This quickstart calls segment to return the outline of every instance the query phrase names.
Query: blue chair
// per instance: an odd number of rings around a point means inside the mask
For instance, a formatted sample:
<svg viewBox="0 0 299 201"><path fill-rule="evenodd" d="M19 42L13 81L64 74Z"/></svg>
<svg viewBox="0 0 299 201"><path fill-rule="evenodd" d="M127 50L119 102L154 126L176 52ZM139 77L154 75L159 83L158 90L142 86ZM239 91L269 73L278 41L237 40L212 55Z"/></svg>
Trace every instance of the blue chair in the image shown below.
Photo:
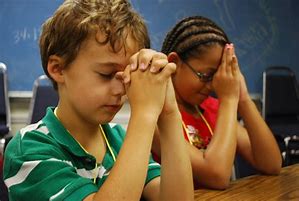
<svg viewBox="0 0 299 201"><path fill-rule="evenodd" d="M41 75L35 80L33 88L33 95L30 104L29 113L28 124L36 123L37 122L43 118L43 117L46 113L46 108L50 106L57 106L58 100L58 94L56 90L54 89L52 84L49 78L45 75Z"/></svg>
<svg viewBox="0 0 299 201"><path fill-rule="evenodd" d="M0 138L6 135L10 132L11 128L10 105L8 96L7 79L7 69L5 64L0 62Z"/></svg>

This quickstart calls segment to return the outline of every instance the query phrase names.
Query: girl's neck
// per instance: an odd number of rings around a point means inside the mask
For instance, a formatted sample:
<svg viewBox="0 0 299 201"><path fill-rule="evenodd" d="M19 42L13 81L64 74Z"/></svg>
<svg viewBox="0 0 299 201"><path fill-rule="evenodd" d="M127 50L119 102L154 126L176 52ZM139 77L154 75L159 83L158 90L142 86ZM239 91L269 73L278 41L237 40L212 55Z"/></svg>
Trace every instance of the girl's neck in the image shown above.
<svg viewBox="0 0 299 201"><path fill-rule="evenodd" d="M195 117L195 118L199 118L200 117L200 113L199 115L198 109L201 109L199 108L197 109L195 108L199 106L187 104L185 103L186 104L182 103L178 103L179 110L182 111L186 112L191 115Z"/></svg>
<svg viewBox="0 0 299 201"><path fill-rule="evenodd" d="M181 97L179 93L175 93L178 106L180 111L183 111L195 117L196 118L200 117L199 113L198 115L198 110L196 109L197 105L193 105L187 102ZM198 105L200 104L199 102Z"/></svg>

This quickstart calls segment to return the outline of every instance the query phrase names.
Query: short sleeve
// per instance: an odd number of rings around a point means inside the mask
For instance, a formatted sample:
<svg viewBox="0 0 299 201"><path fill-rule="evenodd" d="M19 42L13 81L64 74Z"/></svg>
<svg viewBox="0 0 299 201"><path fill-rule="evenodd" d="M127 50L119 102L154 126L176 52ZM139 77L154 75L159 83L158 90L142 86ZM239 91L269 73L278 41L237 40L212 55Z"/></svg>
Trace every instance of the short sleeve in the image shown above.
<svg viewBox="0 0 299 201"><path fill-rule="evenodd" d="M37 135L32 133L28 133L23 137L19 134L12 139L5 152L4 180L9 190L10 200L26 201L31 200L63 200L69 197L75 197L79 200L98 190L97 186L93 184L90 179L82 177L77 174L78 169L73 166L72 162L67 159L64 154L50 138L45 135ZM34 141L32 138L34 135Z"/></svg>
<svg viewBox="0 0 299 201"><path fill-rule="evenodd" d="M146 184L147 184L153 179L157 177L160 177L161 173L160 166L160 164L154 161L152 157L152 156L151 154L149 162L147 176L145 185Z"/></svg>

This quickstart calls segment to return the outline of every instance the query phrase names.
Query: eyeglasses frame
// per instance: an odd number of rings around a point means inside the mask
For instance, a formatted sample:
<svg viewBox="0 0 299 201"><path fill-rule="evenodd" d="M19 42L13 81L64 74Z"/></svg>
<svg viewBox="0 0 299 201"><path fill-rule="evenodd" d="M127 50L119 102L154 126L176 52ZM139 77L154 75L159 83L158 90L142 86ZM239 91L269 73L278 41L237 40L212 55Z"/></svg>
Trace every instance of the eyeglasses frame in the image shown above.
<svg viewBox="0 0 299 201"><path fill-rule="evenodd" d="M214 74L214 73L211 74L203 73L196 71L188 62L184 61L182 62L187 65L196 76L198 77L201 82L208 82L212 81Z"/></svg>

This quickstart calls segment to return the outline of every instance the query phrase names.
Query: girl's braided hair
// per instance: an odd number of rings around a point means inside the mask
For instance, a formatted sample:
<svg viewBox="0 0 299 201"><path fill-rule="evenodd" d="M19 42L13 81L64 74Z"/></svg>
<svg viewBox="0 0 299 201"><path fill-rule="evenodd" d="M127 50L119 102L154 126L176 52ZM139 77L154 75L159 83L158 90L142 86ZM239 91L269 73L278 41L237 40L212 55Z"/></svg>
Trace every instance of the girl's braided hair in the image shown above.
<svg viewBox="0 0 299 201"><path fill-rule="evenodd" d="M191 55L198 55L202 53L207 47L213 45L218 44L224 47L225 44L229 43L229 39L223 30L215 23L211 20L207 18L200 16L191 16L179 21L167 35L163 43L162 49L161 51L167 55L172 52L175 52L184 60L188 59Z"/></svg>

